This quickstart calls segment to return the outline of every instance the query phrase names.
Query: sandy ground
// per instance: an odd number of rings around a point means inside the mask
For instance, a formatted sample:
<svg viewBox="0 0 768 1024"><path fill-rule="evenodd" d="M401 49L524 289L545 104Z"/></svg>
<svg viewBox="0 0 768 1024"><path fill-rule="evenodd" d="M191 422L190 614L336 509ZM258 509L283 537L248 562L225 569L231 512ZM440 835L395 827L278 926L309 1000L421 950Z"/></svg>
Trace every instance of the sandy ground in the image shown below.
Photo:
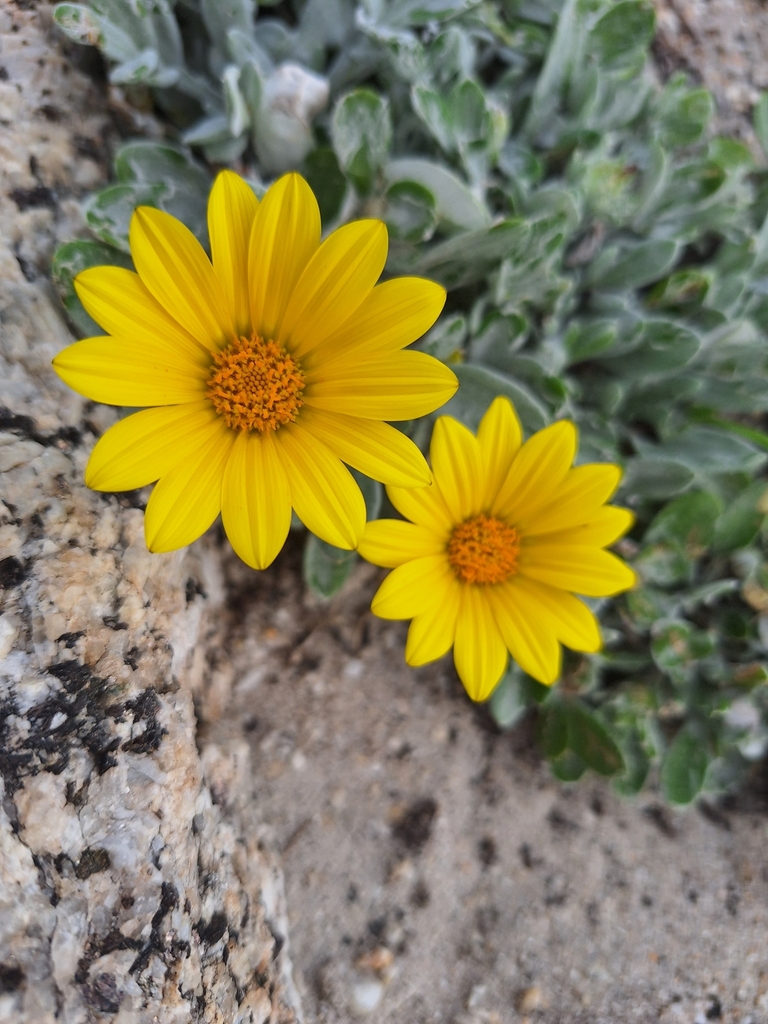
<svg viewBox="0 0 768 1024"><path fill-rule="evenodd" d="M362 563L341 595L325 606L303 594L299 577L300 545L295 539L269 572L255 576L229 561L230 620L207 672L209 696L199 710L216 721L201 732L202 744L243 734L252 748L254 788L265 843L282 852L291 922L291 947L308 1023L341 1024L359 1015L381 1024L511 1024L515 1022L741 1022L768 1022L768 855L768 818L758 784L736 804L674 812L663 808L652 788L633 801L622 800L594 775L571 787L555 782L538 756L529 722L504 735L464 695L449 659L415 672L403 665L404 626L376 620L367 609L380 572Z"/></svg>

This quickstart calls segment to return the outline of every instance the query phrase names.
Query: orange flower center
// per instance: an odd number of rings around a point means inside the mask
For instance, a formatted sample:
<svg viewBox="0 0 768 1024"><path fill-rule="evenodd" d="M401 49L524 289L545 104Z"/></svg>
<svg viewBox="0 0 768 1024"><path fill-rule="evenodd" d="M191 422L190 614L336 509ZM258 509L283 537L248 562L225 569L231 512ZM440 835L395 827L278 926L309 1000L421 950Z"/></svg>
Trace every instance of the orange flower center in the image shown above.
<svg viewBox="0 0 768 1024"><path fill-rule="evenodd" d="M475 584L495 584L503 582L516 572L520 546L520 536L518 530L497 518L479 514L457 525L453 530L448 542L447 551L450 564L460 581Z"/></svg>
<svg viewBox="0 0 768 1024"><path fill-rule="evenodd" d="M298 362L276 343L253 334L250 339L240 337L214 356L214 366L208 381L208 395L216 411L223 417L230 428L245 431L257 430L261 432L275 430L287 423L295 421L303 401L301 397L305 384L305 379Z"/></svg>

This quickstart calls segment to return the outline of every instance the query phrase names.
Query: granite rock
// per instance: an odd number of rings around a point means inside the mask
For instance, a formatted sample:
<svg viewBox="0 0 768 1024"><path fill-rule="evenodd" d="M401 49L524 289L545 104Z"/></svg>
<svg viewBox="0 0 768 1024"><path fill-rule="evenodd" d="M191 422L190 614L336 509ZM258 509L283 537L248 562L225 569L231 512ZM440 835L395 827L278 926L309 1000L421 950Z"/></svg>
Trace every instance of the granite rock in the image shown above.
<svg viewBox="0 0 768 1024"><path fill-rule="evenodd" d="M90 404L64 387L51 371L51 357L73 340L45 275L54 244L83 231L77 198L106 179L108 149L115 132L103 89L61 57L47 4L22 3L0 7L0 431L0 1021L16 1024L78 1024L106 1020L129 1024L199 1021L214 1024L292 1024L298 1006L287 957L284 901L280 868L260 847L250 792L249 748L234 741L199 747L194 691L201 688L206 663L199 653L223 600L215 536L186 553L151 556L144 543L142 507L147 494L112 495L89 492L83 484L83 468L97 436L114 420L114 411Z"/></svg>

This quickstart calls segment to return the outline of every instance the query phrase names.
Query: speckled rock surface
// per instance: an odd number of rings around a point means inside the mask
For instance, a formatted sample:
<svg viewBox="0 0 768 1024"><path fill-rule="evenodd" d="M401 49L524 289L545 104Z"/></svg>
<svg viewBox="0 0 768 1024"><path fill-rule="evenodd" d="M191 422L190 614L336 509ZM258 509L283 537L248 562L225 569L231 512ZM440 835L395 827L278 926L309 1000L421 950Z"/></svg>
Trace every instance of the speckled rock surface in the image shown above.
<svg viewBox="0 0 768 1024"><path fill-rule="evenodd" d="M144 544L140 493L118 497L88 492L82 482L84 465L95 438L113 420L113 411L91 406L59 384L50 367L51 357L71 340L45 276L53 244L79 231L78 195L105 180L105 145L114 131L99 87L64 62L52 38L49 7L27 2L0 5L0 573L0 1021L15 1024L79 1024L107 1020L128 1024L279 1024L294 1022L296 1005L285 941L286 924L281 872L260 846L252 801L248 747L237 741L197 746L194 694L207 680L203 641L223 597L215 537L186 553L151 557Z"/></svg>

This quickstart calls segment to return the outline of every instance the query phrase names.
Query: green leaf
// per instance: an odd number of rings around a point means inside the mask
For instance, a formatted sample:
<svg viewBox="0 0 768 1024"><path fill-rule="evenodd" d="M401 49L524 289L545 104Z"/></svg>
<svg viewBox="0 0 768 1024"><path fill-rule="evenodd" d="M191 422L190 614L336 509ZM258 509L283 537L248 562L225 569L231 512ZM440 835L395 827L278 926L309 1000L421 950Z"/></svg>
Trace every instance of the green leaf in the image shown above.
<svg viewBox="0 0 768 1024"><path fill-rule="evenodd" d="M642 630L650 628L657 620L670 614L672 606L669 596L651 586L640 586L627 593L625 598L630 615L634 623Z"/></svg>
<svg viewBox="0 0 768 1024"><path fill-rule="evenodd" d="M110 73L110 82L121 85L140 85L169 86L175 84L178 78L178 69L169 69L165 71L161 68L159 56L153 48L147 48L131 59L123 62L114 67Z"/></svg>
<svg viewBox="0 0 768 1024"><path fill-rule="evenodd" d="M698 141L703 135L714 112L714 103L711 95L704 89L689 89L685 74L677 74L671 78L665 87L658 102L660 140L665 147L687 146Z"/></svg>
<svg viewBox="0 0 768 1024"><path fill-rule="evenodd" d="M451 171L439 164L420 158L402 158L395 160L391 160L384 168L385 177L389 183L404 181L414 182L426 188L434 197L436 210L440 219L459 228L466 230L474 230L482 228L490 223L490 214L479 198Z"/></svg>
<svg viewBox="0 0 768 1024"><path fill-rule="evenodd" d="M449 361L460 352L467 333L466 319L458 314L442 316L418 344L417 348L443 361Z"/></svg>
<svg viewBox="0 0 768 1024"><path fill-rule="evenodd" d="M447 103L439 93L423 84L417 84L412 88L411 102L414 109L444 151L451 152L456 149L456 144Z"/></svg>
<svg viewBox="0 0 768 1024"><path fill-rule="evenodd" d="M666 274L676 262L679 249L678 243L669 239L652 239L621 250L617 246L606 248L593 263L587 276L588 283L597 288L612 290L621 290L637 288L658 280Z"/></svg>
<svg viewBox="0 0 768 1024"><path fill-rule="evenodd" d="M237 29L248 37L253 37L254 22L256 7L253 0L199 0L200 11L211 39L222 55L229 53L227 32L233 29Z"/></svg>
<svg viewBox="0 0 768 1024"><path fill-rule="evenodd" d="M244 134L251 125L252 120L250 111L240 87L240 70L235 64L230 64L225 69L221 77L224 93L225 104L229 133L235 140ZM243 149L247 143L245 136L242 141Z"/></svg>
<svg viewBox="0 0 768 1024"><path fill-rule="evenodd" d="M347 183L334 152L330 147L318 147L307 156L304 167L304 175L318 201L323 226L326 227L338 218L347 190Z"/></svg>
<svg viewBox="0 0 768 1024"><path fill-rule="evenodd" d="M335 106L331 127L333 146L340 164L359 192L366 194L372 186L374 178L388 156L392 135L392 129L388 101L369 89L361 88L342 97Z"/></svg>
<svg viewBox="0 0 768 1024"><path fill-rule="evenodd" d="M151 186L161 182L168 186L170 192L190 192L206 201L212 182L211 172L195 160L187 148L166 142L160 143L149 140L137 140L122 145L115 155L115 171L119 182L143 184Z"/></svg>
<svg viewBox="0 0 768 1024"><path fill-rule="evenodd" d="M154 185L116 185L92 194L84 204L84 211L87 224L96 237L107 244L126 253L130 253L129 238L129 227L133 213L137 206L144 205L159 207L161 198L166 194L166 186L159 182Z"/></svg>
<svg viewBox="0 0 768 1024"><path fill-rule="evenodd" d="M690 552L691 557L698 557L710 544L715 534L715 524L722 511L722 502L715 494L705 491L691 491L673 501L656 516L643 539L648 543L671 540L679 542Z"/></svg>
<svg viewBox="0 0 768 1024"><path fill-rule="evenodd" d="M598 150L597 152L577 153L571 162L571 173L583 192L589 207L596 217L620 224L628 222L632 217L637 207L637 182L639 175L639 169L625 160L617 158L607 158Z"/></svg>
<svg viewBox="0 0 768 1024"><path fill-rule="evenodd" d="M203 244L207 244L207 201L212 182L211 173L196 161L186 148L169 143L162 143L146 140L139 140L122 145L115 156L115 169L119 181L134 186L136 195L150 195L150 200L138 199L133 206L146 203L156 206L180 220L193 232ZM127 219L118 223L127 225L133 209L127 210L130 202L125 192L121 206L126 208L121 215ZM111 217L117 217L117 211L110 202Z"/></svg>
<svg viewBox="0 0 768 1024"><path fill-rule="evenodd" d="M705 631L697 630L686 620L661 620L654 624L652 635L651 653L658 668L678 687L684 686L694 679L701 660L709 656L714 651L714 642L712 636Z"/></svg>
<svg viewBox="0 0 768 1024"><path fill-rule="evenodd" d="M323 60L325 47L344 47L354 27L354 16L355 6L352 0L308 0L301 11L298 37L313 57L312 64L317 60Z"/></svg>
<svg viewBox="0 0 768 1024"><path fill-rule="evenodd" d="M543 68L537 77L523 128L524 136L529 140L538 140L538 136L551 128L561 102L565 84L573 71L574 65L583 52L583 44L586 33L589 5L575 0L565 0L556 17L556 29L547 53Z"/></svg>
<svg viewBox="0 0 768 1024"><path fill-rule="evenodd" d="M574 782L580 779L588 767L584 761L574 751L567 749L559 756L551 761L550 766L555 777L564 782Z"/></svg>
<svg viewBox="0 0 768 1024"><path fill-rule="evenodd" d="M182 138L185 143L192 146L206 146L229 142L231 138L228 119L225 113L221 113L203 118L196 122L184 132Z"/></svg>
<svg viewBox="0 0 768 1024"><path fill-rule="evenodd" d="M574 323L570 325L565 338L565 343L572 364L598 356L608 350L615 344L617 337L617 325L613 322L601 319L580 323Z"/></svg>
<svg viewBox="0 0 768 1024"><path fill-rule="evenodd" d="M684 585L692 582L695 570L695 564L679 542L653 543L645 545L634 561L633 565L645 583L661 587L668 587Z"/></svg>
<svg viewBox="0 0 768 1024"><path fill-rule="evenodd" d="M643 378L676 370L692 361L701 348L701 341L695 333L672 322L659 320L644 322L639 340L634 343L631 351L615 356L610 352L604 357L608 365L623 378Z"/></svg>
<svg viewBox="0 0 768 1024"><path fill-rule="evenodd" d="M694 799L701 789L708 763L707 752L702 742L686 729L681 729L668 750L661 771L661 784L666 799L673 804L686 805Z"/></svg>
<svg viewBox="0 0 768 1024"><path fill-rule="evenodd" d="M646 780L650 767L650 761L638 729L631 726L624 734L621 749L625 770L614 782L615 789L623 796L633 796L641 790Z"/></svg>
<svg viewBox="0 0 768 1024"><path fill-rule="evenodd" d="M521 691L526 702L530 704L542 704L549 699L552 693L552 687L539 682L528 675L523 674L520 678Z"/></svg>
<svg viewBox="0 0 768 1024"><path fill-rule="evenodd" d="M387 227L392 238L414 243L430 239L437 224L437 214L434 195L423 186L411 181L400 181L390 186L385 193L386 206L384 216Z"/></svg>
<svg viewBox="0 0 768 1024"><path fill-rule="evenodd" d="M503 221L490 228L458 235L427 250L409 270L414 274L435 278L449 290L466 286L482 279L503 259L511 253L521 251L530 236L530 229L524 221L515 219Z"/></svg>
<svg viewBox="0 0 768 1024"><path fill-rule="evenodd" d="M720 598L726 595L731 594L738 590L740 585L738 580L731 578L727 578L713 581L688 590L679 602L680 611L687 615L692 613L702 606L712 607L717 604Z"/></svg>
<svg viewBox="0 0 768 1024"><path fill-rule="evenodd" d="M565 751L568 743L569 730L569 721L565 703L557 698L541 708L540 741L543 753L550 760L555 759Z"/></svg>
<svg viewBox="0 0 768 1024"><path fill-rule="evenodd" d="M102 36L98 18L91 9L84 5L75 3L60 3L55 6L53 14L54 20L57 25L71 40L82 45L96 46L102 44Z"/></svg>
<svg viewBox="0 0 768 1024"><path fill-rule="evenodd" d="M467 160L470 147L491 147L494 137L494 122L483 92L476 82L466 79L457 83L445 97L422 84L414 85L412 92L412 105L440 145L448 153L458 151Z"/></svg>
<svg viewBox="0 0 768 1024"><path fill-rule="evenodd" d="M664 443L658 450L663 457L670 457L688 466L698 473L754 473L762 467L768 459L768 454L758 450L746 440L719 430L703 426L692 426L677 437Z"/></svg>
<svg viewBox="0 0 768 1024"><path fill-rule="evenodd" d="M765 518L765 503L768 492L768 481L758 480L747 486L729 505L716 522L714 530L714 550L721 553L727 553L748 546L756 536Z"/></svg>
<svg viewBox="0 0 768 1024"><path fill-rule="evenodd" d="M393 27L402 25L417 26L432 22L439 22L456 16L476 6L481 0L392 0L383 13L386 20L386 24Z"/></svg>
<svg viewBox="0 0 768 1024"><path fill-rule="evenodd" d="M522 682L522 673L518 666L513 665L508 671L494 690L488 703L489 712L500 729L505 730L513 728L520 720L526 712L528 704Z"/></svg>
<svg viewBox="0 0 768 1024"><path fill-rule="evenodd" d="M506 176L516 182L526 180L531 184L537 184L542 178L544 174L544 167L542 162L531 148L516 138L510 138L503 147L499 156L498 166Z"/></svg>
<svg viewBox="0 0 768 1024"><path fill-rule="evenodd" d="M768 93L762 92L753 110L753 125L756 136L764 154L768 158Z"/></svg>
<svg viewBox="0 0 768 1024"><path fill-rule="evenodd" d="M503 394L511 400L526 431L531 434L547 425L548 417L545 407L530 391L510 378L476 364L459 364L452 367L460 382L459 392L440 410L441 414L454 416L475 432L483 415L493 400Z"/></svg>
<svg viewBox="0 0 768 1024"><path fill-rule="evenodd" d="M60 246L56 251L52 260L51 275L69 317L77 331L78 337L98 336L104 331L86 312L74 289L74 279L82 271L91 267L106 265L111 265L133 269L131 258L111 246L91 241L78 240Z"/></svg>
<svg viewBox="0 0 768 1024"><path fill-rule="evenodd" d="M653 288L647 299L647 305L653 309L665 309L687 311L700 306L704 302L712 280L712 274L693 269L686 269L676 271Z"/></svg>
<svg viewBox="0 0 768 1024"><path fill-rule="evenodd" d="M747 145L733 138L722 136L717 136L710 141L709 148L709 153L712 160L727 171L745 171L753 168L754 162L751 151Z"/></svg>
<svg viewBox="0 0 768 1024"><path fill-rule="evenodd" d="M610 776L624 768L624 762L620 751L606 728L595 715L581 701L569 700L566 704L568 728L568 748L589 767L600 774Z"/></svg>
<svg viewBox="0 0 768 1024"><path fill-rule="evenodd" d="M663 499L679 494L687 488L693 480L695 472L681 461L663 457L649 456L632 458L628 460L621 489L624 494L635 495L651 499Z"/></svg>
<svg viewBox="0 0 768 1024"><path fill-rule="evenodd" d="M638 49L645 49L653 37L655 22L654 10L651 4L642 0L623 0L610 8L597 22L590 32L587 45L605 67L614 68L624 65L629 60L635 61Z"/></svg>
<svg viewBox="0 0 768 1024"><path fill-rule="evenodd" d="M307 538L302 564L304 580L308 588L317 596L323 599L329 599L337 593L347 580L357 559L356 552L339 549L310 534Z"/></svg>
<svg viewBox="0 0 768 1024"><path fill-rule="evenodd" d="M365 500L366 510L366 517L368 521L374 520L378 517L382 503L383 491L382 485L377 481L370 478L358 470L351 469L350 472L358 484Z"/></svg>

